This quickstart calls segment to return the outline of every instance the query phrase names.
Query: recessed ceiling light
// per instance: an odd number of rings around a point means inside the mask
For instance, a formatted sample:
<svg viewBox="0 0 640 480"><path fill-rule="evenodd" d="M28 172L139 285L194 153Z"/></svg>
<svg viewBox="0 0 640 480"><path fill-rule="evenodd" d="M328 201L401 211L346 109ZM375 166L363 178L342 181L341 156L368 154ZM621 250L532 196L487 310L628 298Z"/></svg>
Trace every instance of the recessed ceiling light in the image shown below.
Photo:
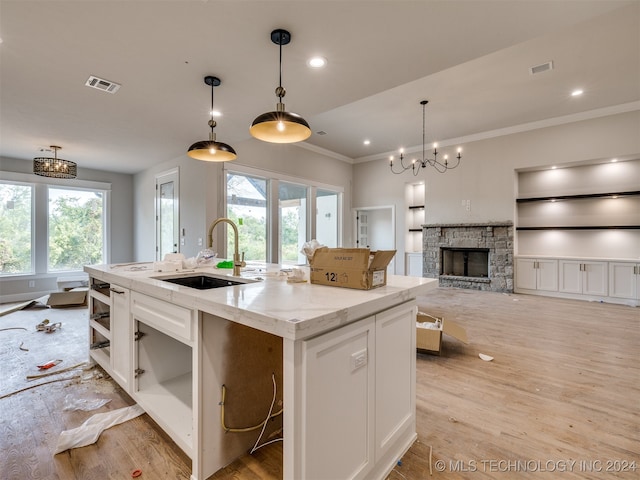
<svg viewBox="0 0 640 480"><path fill-rule="evenodd" d="M619 160L617 158L613 158L611 161L611 163L615 163Z"/></svg>
<svg viewBox="0 0 640 480"><path fill-rule="evenodd" d="M551 169L557 169L557 167L556 166L552 166Z"/></svg>
<svg viewBox="0 0 640 480"><path fill-rule="evenodd" d="M307 63L311 68L323 68L327 63L327 59L323 57L319 56L317 56L309 59Z"/></svg>
<svg viewBox="0 0 640 480"><path fill-rule="evenodd" d="M366 139L363 141L364 146L365 145L370 145L370 140Z"/></svg>
<svg viewBox="0 0 640 480"><path fill-rule="evenodd" d="M583 94L585 92L581 89L577 89L573 91L572 90L571 96L579 96Z"/></svg>

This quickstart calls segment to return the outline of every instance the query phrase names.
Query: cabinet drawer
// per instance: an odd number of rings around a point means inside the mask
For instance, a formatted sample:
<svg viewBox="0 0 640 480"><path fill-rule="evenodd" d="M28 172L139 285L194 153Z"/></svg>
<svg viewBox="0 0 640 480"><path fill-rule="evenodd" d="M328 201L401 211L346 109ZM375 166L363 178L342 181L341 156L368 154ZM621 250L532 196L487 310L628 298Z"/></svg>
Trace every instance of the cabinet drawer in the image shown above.
<svg viewBox="0 0 640 480"><path fill-rule="evenodd" d="M136 292L132 292L132 314L135 320L141 321L157 329L174 337L179 337L187 341L192 341L192 320L194 313L192 310L182 307Z"/></svg>

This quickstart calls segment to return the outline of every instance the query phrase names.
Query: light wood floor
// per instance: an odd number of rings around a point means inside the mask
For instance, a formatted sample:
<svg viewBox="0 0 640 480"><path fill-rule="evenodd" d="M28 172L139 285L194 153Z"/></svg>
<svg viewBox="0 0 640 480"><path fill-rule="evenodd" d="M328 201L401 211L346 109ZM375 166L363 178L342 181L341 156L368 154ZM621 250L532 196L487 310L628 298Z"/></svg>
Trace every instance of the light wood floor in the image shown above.
<svg viewBox="0 0 640 480"><path fill-rule="evenodd" d="M458 322L468 330L469 345L445 337L442 356L417 355L417 425L418 439L389 476L389 480L515 479L640 479L640 308L532 296L440 288L419 302L428 313ZM98 412L119 408L134 403L109 379L95 378L93 370L68 373L69 378L80 373L86 378L53 383L0 399L0 479L126 479L138 467L143 473L142 479L189 479L191 463L146 414L105 431L96 444L52 456L60 430L76 427L95 412L63 412L66 394L76 398L111 398L110 402ZM0 396L37 383L24 380L39 362L64 357L61 367L86 360L86 309L24 310L0 317L0 328L23 327L29 330L0 330ZM274 444L243 457L210 478L217 479L281 479L282 444ZM49 334L34 331L34 325L45 318L63 323L62 330ZM479 352L495 357L491 363L479 359Z"/></svg>

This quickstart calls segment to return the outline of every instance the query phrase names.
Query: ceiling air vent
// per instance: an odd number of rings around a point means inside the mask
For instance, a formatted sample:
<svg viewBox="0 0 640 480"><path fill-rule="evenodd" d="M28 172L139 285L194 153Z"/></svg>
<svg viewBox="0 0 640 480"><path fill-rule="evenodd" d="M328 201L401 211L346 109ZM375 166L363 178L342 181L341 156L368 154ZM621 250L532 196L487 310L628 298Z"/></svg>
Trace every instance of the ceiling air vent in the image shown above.
<svg viewBox="0 0 640 480"><path fill-rule="evenodd" d="M121 85L110 81L93 76L90 76L88 80L85 82L85 86L91 87L96 89L110 93L115 93L119 89Z"/></svg>
<svg viewBox="0 0 640 480"><path fill-rule="evenodd" d="M534 75L535 74L541 73L553 69L553 63L554 62L551 61L538 65L530 67L530 74Z"/></svg>

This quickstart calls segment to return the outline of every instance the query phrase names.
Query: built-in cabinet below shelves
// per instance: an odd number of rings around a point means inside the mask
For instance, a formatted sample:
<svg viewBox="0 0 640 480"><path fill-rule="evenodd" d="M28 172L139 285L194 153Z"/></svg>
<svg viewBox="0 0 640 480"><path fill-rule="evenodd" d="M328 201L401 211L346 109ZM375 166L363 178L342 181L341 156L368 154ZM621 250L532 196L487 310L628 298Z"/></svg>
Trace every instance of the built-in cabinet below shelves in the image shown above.
<svg viewBox="0 0 640 480"><path fill-rule="evenodd" d="M516 290L543 291L548 291L553 292L558 290L558 265L557 260L553 259L521 258L516 258L516 273L515 286Z"/></svg>
<svg viewBox="0 0 640 480"><path fill-rule="evenodd" d="M609 262L609 296L616 299L620 299L633 302L638 305L640 301L640 261L638 262Z"/></svg>
<svg viewBox="0 0 640 480"><path fill-rule="evenodd" d="M613 261L567 258L544 258L532 256L516 257L515 266L515 292L604 302L625 304L637 306L640 299L640 262Z"/></svg>
<svg viewBox="0 0 640 480"><path fill-rule="evenodd" d="M423 275L423 256L422 252L410 252L405 254L405 275L409 276L422 277Z"/></svg>

